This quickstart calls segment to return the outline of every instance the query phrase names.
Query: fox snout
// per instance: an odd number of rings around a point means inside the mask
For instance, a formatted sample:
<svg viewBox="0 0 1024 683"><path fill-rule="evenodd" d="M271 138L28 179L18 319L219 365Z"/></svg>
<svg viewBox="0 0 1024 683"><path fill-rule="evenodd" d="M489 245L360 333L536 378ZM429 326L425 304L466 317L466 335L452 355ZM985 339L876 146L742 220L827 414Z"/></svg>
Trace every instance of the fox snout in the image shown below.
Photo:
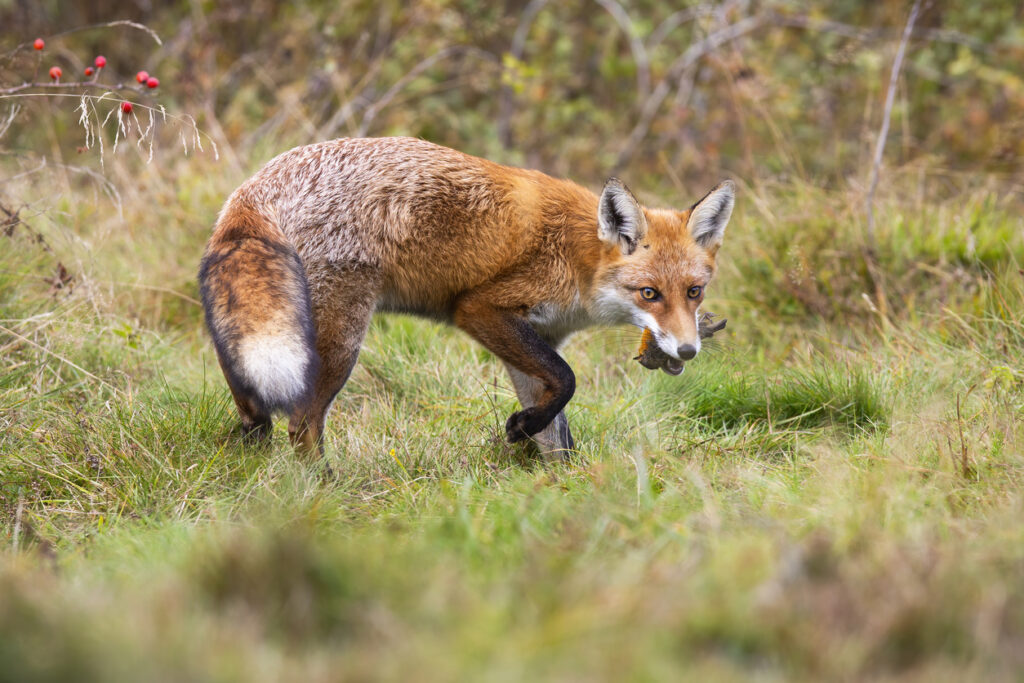
<svg viewBox="0 0 1024 683"><path fill-rule="evenodd" d="M699 351L699 339L696 344L687 343L677 344L673 336L669 334L659 339L658 348L666 355L660 366L663 371L671 375L678 375L682 373L685 362L693 359Z"/></svg>
<svg viewBox="0 0 1024 683"><path fill-rule="evenodd" d="M662 316L660 320L656 317L652 320L654 337L658 346L665 355L678 360L687 361L691 360L697 355L701 348L701 342L695 313L685 309L672 315Z"/></svg>
<svg viewBox="0 0 1024 683"><path fill-rule="evenodd" d="M691 360L696 356L698 349L694 344L680 344L677 349L677 354L680 359L685 360Z"/></svg>
<svg viewBox="0 0 1024 683"><path fill-rule="evenodd" d="M700 349L699 339L694 343L678 343L674 335L661 333L655 335L659 347L668 357L686 361L691 360L696 356Z"/></svg>

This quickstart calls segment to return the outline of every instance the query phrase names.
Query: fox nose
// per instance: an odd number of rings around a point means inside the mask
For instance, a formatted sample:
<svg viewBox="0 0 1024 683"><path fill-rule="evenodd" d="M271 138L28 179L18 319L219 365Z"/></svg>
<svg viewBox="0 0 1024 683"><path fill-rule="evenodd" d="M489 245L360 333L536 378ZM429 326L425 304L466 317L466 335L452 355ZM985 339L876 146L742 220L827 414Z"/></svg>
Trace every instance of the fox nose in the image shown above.
<svg viewBox="0 0 1024 683"><path fill-rule="evenodd" d="M677 350L678 356L683 360L691 360L697 355L697 348L691 344L681 344Z"/></svg>

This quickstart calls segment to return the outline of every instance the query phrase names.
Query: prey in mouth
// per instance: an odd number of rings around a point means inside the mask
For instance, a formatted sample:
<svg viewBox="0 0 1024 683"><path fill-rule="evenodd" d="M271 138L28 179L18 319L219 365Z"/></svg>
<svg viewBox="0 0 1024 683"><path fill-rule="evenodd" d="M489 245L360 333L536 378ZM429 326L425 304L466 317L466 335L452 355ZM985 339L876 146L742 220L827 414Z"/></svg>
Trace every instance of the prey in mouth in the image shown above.
<svg viewBox="0 0 1024 683"><path fill-rule="evenodd" d="M670 375L676 376L682 373L684 369L685 361L669 356L654 342L654 337L651 331L645 327L642 334L638 354L634 359L647 369L660 369ZM709 338L726 327L727 319L714 322L716 315L710 312L702 312L698 321L698 334L701 339Z"/></svg>

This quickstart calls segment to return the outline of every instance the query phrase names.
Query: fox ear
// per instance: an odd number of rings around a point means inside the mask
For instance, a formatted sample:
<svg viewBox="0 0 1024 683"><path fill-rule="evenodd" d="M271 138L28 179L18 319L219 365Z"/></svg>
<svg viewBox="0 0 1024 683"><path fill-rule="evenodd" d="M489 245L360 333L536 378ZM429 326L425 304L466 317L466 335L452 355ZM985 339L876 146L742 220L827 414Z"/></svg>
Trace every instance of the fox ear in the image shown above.
<svg viewBox="0 0 1024 683"><path fill-rule="evenodd" d="M725 228L733 210L735 198L735 186L731 180L726 180L714 188L691 208L687 224L688 229L698 245L712 252L716 251L723 241Z"/></svg>
<svg viewBox="0 0 1024 683"><path fill-rule="evenodd" d="M601 240L611 245L619 247L623 254L629 255L635 251L638 243L645 236L647 228L646 218L638 202L628 188L618 178L612 178L607 181L599 200L598 223L598 233Z"/></svg>

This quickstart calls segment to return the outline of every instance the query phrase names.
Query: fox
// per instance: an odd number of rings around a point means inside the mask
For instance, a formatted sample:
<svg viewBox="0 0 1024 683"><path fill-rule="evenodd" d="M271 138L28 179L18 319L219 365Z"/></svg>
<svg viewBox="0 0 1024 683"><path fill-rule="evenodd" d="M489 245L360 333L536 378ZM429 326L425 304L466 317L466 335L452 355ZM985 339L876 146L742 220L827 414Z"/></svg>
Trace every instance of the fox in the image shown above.
<svg viewBox="0 0 1024 683"><path fill-rule="evenodd" d="M506 367L522 409L508 416L504 434L510 444L531 439L546 459L565 459L576 447L564 410L576 390L575 374L558 351L572 333L594 325L633 324L655 343L667 372L675 374L701 350L700 309L735 202L735 183L726 179L685 210L643 207L622 180L610 178L598 194L574 182L537 171L503 165L413 137L347 138L299 146L274 158L230 194L218 216L200 264L199 283L206 324L246 435L261 439L270 435L275 414L287 414L289 438L296 451L323 455L326 415L354 368L374 312L402 312L455 325L495 355Z"/></svg>

